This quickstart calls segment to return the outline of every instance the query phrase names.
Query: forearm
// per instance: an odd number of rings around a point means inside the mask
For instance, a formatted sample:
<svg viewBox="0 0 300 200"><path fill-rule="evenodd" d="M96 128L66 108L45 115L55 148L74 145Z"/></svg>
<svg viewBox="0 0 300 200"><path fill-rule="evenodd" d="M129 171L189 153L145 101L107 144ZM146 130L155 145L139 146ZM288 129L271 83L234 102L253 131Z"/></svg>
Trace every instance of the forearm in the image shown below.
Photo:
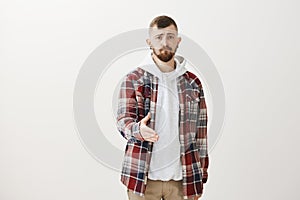
<svg viewBox="0 0 300 200"><path fill-rule="evenodd" d="M130 117L126 117L126 114L123 114L123 116L121 115L120 114L117 120L117 126L119 131L124 138L128 140L134 138L138 140L142 140L141 134L140 131L140 122L136 122L136 121L134 118Z"/></svg>
<svg viewBox="0 0 300 200"><path fill-rule="evenodd" d="M123 81L120 88L118 101L117 122L117 127L119 131L124 138L128 140L133 138L138 140L142 139L140 132L140 122L138 122L138 119L136 95L134 87L132 82L128 76L123 80Z"/></svg>

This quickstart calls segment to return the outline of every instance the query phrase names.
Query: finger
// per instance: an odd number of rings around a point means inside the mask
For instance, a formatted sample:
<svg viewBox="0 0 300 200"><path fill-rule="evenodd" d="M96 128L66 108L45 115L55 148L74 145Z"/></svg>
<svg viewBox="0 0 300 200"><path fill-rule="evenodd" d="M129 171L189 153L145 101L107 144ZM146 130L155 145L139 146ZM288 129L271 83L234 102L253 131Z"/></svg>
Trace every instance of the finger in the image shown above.
<svg viewBox="0 0 300 200"><path fill-rule="evenodd" d="M145 125L148 121L149 120L151 119L151 115L149 111L148 113L142 120L142 121Z"/></svg>
<svg viewBox="0 0 300 200"><path fill-rule="evenodd" d="M157 142L159 138L159 136L157 134L154 138L155 142Z"/></svg>
<svg viewBox="0 0 300 200"><path fill-rule="evenodd" d="M145 139L145 141L152 142L154 142L152 143L156 142L156 140L150 139Z"/></svg>
<svg viewBox="0 0 300 200"><path fill-rule="evenodd" d="M153 138L146 138L148 139L145 138L146 141L153 142L157 142L157 139L156 139L152 137Z"/></svg>
<svg viewBox="0 0 300 200"><path fill-rule="evenodd" d="M150 140L148 141L154 142L158 141L159 137L158 135L154 135L156 136L152 136L144 138L146 140Z"/></svg>
<svg viewBox="0 0 300 200"><path fill-rule="evenodd" d="M145 118L145 122L147 122L151 119L151 115L149 111Z"/></svg>

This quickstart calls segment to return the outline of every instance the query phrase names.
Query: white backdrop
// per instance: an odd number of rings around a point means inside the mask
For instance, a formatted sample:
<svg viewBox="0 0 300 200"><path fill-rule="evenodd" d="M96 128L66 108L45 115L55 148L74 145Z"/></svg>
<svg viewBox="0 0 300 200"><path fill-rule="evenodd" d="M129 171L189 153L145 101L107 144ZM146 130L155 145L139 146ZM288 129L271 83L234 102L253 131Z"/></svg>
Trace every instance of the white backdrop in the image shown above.
<svg viewBox="0 0 300 200"><path fill-rule="evenodd" d="M299 13L300 3L295 0L272 0L186 1L123 1L119 0L103 1L64 0L44 1L33 0L21 1L0 1L0 194L0 200L71 200L127 199L125 189L119 180L120 174L98 163L83 147L77 134L73 117L72 98L75 81L82 64L91 52L104 41L117 34L139 28L146 28L153 17L162 14L170 15L178 24L180 31L202 46L216 65L224 84L226 96L226 121L220 140L210 155L209 181L205 186L205 192L202 199L215 200L223 199L238 200L280 200L284 199L298 200L300 162L297 158L299 153L300 128L298 124L300 111L299 101L300 95L297 79L300 74L299 61L300 44ZM117 144L122 145L122 137L114 136ZM107 116L112 113L102 113Z"/></svg>

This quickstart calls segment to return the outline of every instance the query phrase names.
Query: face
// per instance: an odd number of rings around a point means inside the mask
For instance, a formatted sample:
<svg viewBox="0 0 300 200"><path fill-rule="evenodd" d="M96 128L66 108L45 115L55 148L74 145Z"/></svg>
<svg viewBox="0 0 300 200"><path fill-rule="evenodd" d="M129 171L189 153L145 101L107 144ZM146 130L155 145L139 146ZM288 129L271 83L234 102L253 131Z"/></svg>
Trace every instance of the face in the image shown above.
<svg viewBox="0 0 300 200"><path fill-rule="evenodd" d="M163 28L157 28L156 26L152 27L149 31L149 39L147 39L147 42L150 47L153 51L153 52L161 61L166 62L170 61L174 56L179 44L182 38L178 37L178 33L174 25L170 25L170 26Z"/></svg>

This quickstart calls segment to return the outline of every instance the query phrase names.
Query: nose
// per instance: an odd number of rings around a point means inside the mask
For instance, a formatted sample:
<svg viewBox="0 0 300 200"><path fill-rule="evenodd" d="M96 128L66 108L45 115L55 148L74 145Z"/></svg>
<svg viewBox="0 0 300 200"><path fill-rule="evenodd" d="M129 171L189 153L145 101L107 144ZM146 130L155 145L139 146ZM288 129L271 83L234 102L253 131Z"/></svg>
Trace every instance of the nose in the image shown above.
<svg viewBox="0 0 300 200"><path fill-rule="evenodd" d="M163 39L161 41L162 46L167 46L167 42L166 37L163 37Z"/></svg>

